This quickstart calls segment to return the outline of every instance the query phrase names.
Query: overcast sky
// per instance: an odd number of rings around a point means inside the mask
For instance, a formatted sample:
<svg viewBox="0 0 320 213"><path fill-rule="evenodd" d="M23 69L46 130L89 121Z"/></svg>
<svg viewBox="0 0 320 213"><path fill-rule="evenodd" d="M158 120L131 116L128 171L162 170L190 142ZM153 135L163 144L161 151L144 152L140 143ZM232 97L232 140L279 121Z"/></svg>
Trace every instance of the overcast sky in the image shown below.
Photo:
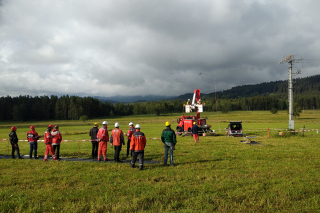
<svg viewBox="0 0 320 213"><path fill-rule="evenodd" d="M196 88L205 93L214 92L214 77L216 82L217 91L245 84L254 84L269 81L284 80L288 79L288 64L278 65L279 60L291 54L306 58L305 63L294 64L294 70L302 69L301 77L319 74L320 62L320 0L172 0L168 1L136 0L53 0L0 0L0 96L68 94L85 96L150 95L178 95L191 92Z"/></svg>

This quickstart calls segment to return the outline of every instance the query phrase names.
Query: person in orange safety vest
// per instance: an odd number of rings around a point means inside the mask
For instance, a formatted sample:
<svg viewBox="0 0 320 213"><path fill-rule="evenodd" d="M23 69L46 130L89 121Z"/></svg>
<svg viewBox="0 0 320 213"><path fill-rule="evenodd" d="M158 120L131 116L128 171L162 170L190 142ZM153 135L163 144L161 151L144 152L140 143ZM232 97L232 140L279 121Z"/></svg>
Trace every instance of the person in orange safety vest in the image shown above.
<svg viewBox="0 0 320 213"><path fill-rule="evenodd" d="M30 147L29 158L32 159L32 155L34 151L34 158L37 159L38 159L37 155L38 141L38 139L42 136L39 136L37 132L35 130L35 126L31 125L33 126L30 126L30 130L31 131L27 132L27 139L29 143Z"/></svg>
<svg viewBox="0 0 320 213"><path fill-rule="evenodd" d="M99 130L97 134L97 140L99 143L98 157L98 161L101 161L101 156L103 153L104 161L108 161L108 159L106 154L107 150L107 142L109 142L109 137L107 127L108 123L107 121L103 121L103 125Z"/></svg>
<svg viewBox="0 0 320 213"><path fill-rule="evenodd" d="M132 156L132 150L131 152L130 149L130 144L132 136L132 135L135 131L135 127L134 129L133 124L131 121L129 124L129 127L128 134L125 135L128 137L127 148L127 152L126 156L128 159L129 154L129 150L131 154L131 158Z"/></svg>
<svg viewBox="0 0 320 213"><path fill-rule="evenodd" d="M50 152L54 160L56 160L55 152L54 151L52 147L52 139L51 130L53 129L53 125L50 124L48 127L46 133L45 131L44 140L45 145L46 143L46 148L44 157L44 161L47 161L48 153Z"/></svg>
<svg viewBox="0 0 320 213"><path fill-rule="evenodd" d="M134 132L131 139L130 148L133 152L132 161L131 160L130 165L133 169L138 156L139 156L139 169L141 170L143 169L144 157L144 151L146 144L146 138L143 132L140 132L140 125L138 124L135 126L136 132Z"/></svg>
<svg viewBox="0 0 320 213"><path fill-rule="evenodd" d="M119 129L119 123L115 123L115 129L113 130L112 131L110 139L110 143L113 144L115 150L114 159L115 162L121 162L119 156L120 156L120 152L123 144L124 145L125 145L123 133L121 129Z"/></svg>
<svg viewBox="0 0 320 213"><path fill-rule="evenodd" d="M51 135L52 133L52 141L53 149L56 154L56 157L59 161L60 159L60 145L62 140L62 136L60 132L59 131L59 126L55 126L55 128L52 132ZM56 151L57 149L57 153Z"/></svg>

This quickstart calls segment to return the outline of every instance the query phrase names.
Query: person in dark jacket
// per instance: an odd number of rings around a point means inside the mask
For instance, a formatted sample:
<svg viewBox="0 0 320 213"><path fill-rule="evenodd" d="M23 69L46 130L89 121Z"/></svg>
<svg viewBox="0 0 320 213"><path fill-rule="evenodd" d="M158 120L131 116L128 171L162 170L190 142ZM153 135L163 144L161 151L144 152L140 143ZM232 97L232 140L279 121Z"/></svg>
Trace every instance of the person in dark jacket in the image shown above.
<svg viewBox="0 0 320 213"><path fill-rule="evenodd" d="M97 140L97 134L99 130L98 127L99 127L98 123L95 123L93 128L90 130L89 135L91 136L92 150L92 158L97 158L98 154L98 146L99 144Z"/></svg>
<svg viewBox="0 0 320 213"><path fill-rule="evenodd" d="M9 135L9 139L12 146L12 159L15 159L15 156L14 153L16 149L17 153L19 159L23 159L20 155L18 143L18 138L16 133L17 127L13 126L12 128L11 126L11 131Z"/></svg>
<svg viewBox="0 0 320 213"><path fill-rule="evenodd" d="M195 141L195 143L199 143L199 138L198 129L199 129L197 125L196 126L196 122L193 122L192 131L193 137Z"/></svg>
<svg viewBox="0 0 320 213"><path fill-rule="evenodd" d="M164 144L165 150L164 162L164 166L166 166L167 165L168 151L170 148L170 163L173 167L174 166L173 157L173 151L175 148L176 143L177 143L175 131L171 129L170 121L169 123L168 121L164 124L166 125L166 129L164 129L161 136L161 140Z"/></svg>

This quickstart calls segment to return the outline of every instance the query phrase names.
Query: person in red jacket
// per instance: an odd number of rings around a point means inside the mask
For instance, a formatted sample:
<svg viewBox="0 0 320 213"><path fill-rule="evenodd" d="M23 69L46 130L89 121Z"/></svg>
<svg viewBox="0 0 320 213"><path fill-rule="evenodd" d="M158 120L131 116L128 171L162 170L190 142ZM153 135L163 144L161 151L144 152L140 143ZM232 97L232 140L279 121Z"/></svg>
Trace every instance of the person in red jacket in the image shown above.
<svg viewBox="0 0 320 213"><path fill-rule="evenodd" d="M31 125L33 126L30 126L30 130L27 134L27 139L29 143L30 147L29 158L32 159L32 154L34 151L34 155L35 159L38 159L37 155L37 151L38 143L37 144L38 139L42 136L39 136L37 132L35 130L35 126Z"/></svg>
<svg viewBox="0 0 320 213"><path fill-rule="evenodd" d="M125 145L123 133L121 129L119 129L119 123L115 123L115 129L113 130L112 131L110 139L110 143L113 145L115 150L114 159L115 162L121 162L119 156L120 156L120 152L123 144L124 145Z"/></svg>
<svg viewBox="0 0 320 213"><path fill-rule="evenodd" d="M143 169L144 157L144 151L146 144L146 138L143 132L140 132L140 125L138 124L135 126L136 132L134 132L131 139L130 148L133 152L132 161L131 160L130 165L133 169L138 156L139 156L139 169L141 170Z"/></svg>
<svg viewBox="0 0 320 213"><path fill-rule="evenodd" d="M50 152L54 160L56 160L55 152L54 151L52 147L52 139L51 130L53 129L53 125L50 124L48 127L46 133L45 131L44 140L45 145L46 143L46 148L44 157L44 161L47 161L48 153Z"/></svg>
<svg viewBox="0 0 320 213"><path fill-rule="evenodd" d="M133 124L131 121L129 124L129 127L128 134L125 135L128 137L127 148L127 152L126 156L128 159L129 154L129 150L131 154L131 158L132 156L132 150L131 152L130 149L130 144L132 136L132 135L135 131L135 127L134 129Z"/></svg>
<svg viewBox="0 0 320 213"><path fill-rule="evenodd" d="M53 130L51 134L52 136L52 141L53 149L56 154L56 157L59 161L60 159L60 145L62 140L62 136L60 132L59 131L59 126L55 126L55 129ZM57 149L57 153L56 151Z"/></svg>
<svg viewBox="0 0 320 213"><path fill-rule="evenodd" d="M109 139L107 127L108 123L107 121L103 121L103 125L99 130L97 136L97 140L99 143L98 157L98 161L101 161L101 154L103 154L104 160L104 161L108 161L107 154L106 156L107 148L107 142L109 142Z"/></svg>

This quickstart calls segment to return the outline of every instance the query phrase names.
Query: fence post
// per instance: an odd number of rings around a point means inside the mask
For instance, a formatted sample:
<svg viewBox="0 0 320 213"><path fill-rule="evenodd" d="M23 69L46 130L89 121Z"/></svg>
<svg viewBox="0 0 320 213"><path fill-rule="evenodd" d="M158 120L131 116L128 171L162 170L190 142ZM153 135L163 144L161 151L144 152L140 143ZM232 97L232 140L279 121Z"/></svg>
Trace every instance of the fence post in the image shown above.
<svg viewBox="0 0 320 213"><path fill-rule="evenodd" d="M79 151L78 158L80 158L80 139L79 142Z"/></svg>
<svg viewBox="0 0 320 213"><path fill-rule="evenodd" d="M270 137L269 132L269 127L267 128L268 134L268 139Z"/></svg>

